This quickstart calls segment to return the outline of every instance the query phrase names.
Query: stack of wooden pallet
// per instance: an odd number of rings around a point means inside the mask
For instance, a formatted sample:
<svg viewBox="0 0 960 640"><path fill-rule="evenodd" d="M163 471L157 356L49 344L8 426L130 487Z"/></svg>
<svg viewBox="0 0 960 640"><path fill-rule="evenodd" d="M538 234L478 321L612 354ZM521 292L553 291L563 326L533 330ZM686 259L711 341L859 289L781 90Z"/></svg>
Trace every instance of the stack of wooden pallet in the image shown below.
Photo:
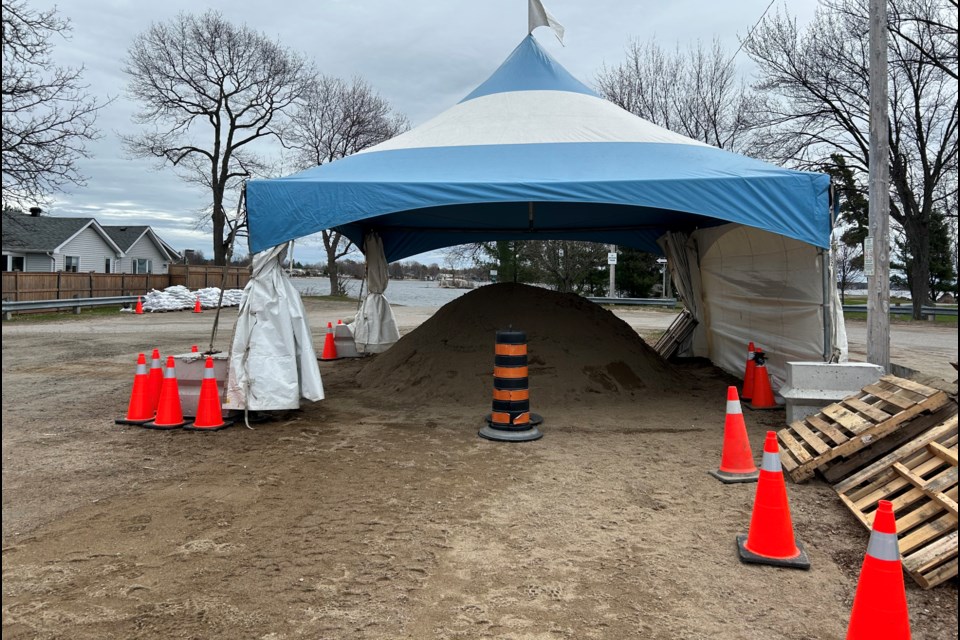
<svg viewBox="0 0 960 640"><path fill-rule="evenodd" d="M793 423L778 433L784 470L796 482L806 481L817 471L831 482L842 500L866 528L870 529L878 500L893 500L897 520L900 549L905 569L925 589L958 575L957 533L958 525L957 403L942 391L893 376L884 376L880 381L863 389L860 393L824 408L820 413Z"/></svg>
<svg viewBox="0 0 960 640"><path fill-rule="evenodd" d="M673 356L694 330L698 322L688 310L684 309L674 320L665 332L660 338L654 347L657 352L662 358L667 359Z"/></svg>

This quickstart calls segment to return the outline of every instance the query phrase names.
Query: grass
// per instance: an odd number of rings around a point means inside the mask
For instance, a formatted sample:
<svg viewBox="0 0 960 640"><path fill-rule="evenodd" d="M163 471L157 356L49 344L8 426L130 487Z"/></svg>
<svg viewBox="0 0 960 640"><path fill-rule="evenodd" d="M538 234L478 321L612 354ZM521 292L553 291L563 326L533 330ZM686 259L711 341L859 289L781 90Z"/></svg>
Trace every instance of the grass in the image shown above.
<svg viewBox="0 0 960 640"><path fill-rule="evenodd" d="M45 322L77 320L91 316L103 316L120 315L121 313L116 306L105 306L103 307L93 307L83 308L80 314L76 314L72 309L68 310L47 311L23 313L13 313L11 320L4 320L5 323L41 323Z"/></svg>
<svg viewBox="0 0 960 640"><path fill-rule="evenodd" d="M939 326L958 327L958 316L936 315L933 324ZM915 321L910 316L896 315L890 315L890 322L894 324L930 324L929 320ZM844 312L844 320L867 321L867 312Z"/></svg>
<svg viewBox="0 0 960 640"><path fill-rule="evenodd" d="M848 305L862 305L867 303L867 296L855 296L847 295L843 300L843 304ZM911 300L909 298L899 297L890 297L890 305L899 305L897 304L907 305L911 304Z"/></svg>
<svg viewBox="0 0 960 640"><path fill-rule="evenodd" d="M958 327L958 316L936 315L934 321L937 326L941 326ZM891 323L900 324L916 323L915 324L930 322L927 320L913 320L911 316L896 314L891 314L890 319ZM863 305L867 303L867 296L853 296L847 295L842 303L845 305ZM866 321L868 315L864 312L844 312L844 318L848 320L861 321ZM898 306L910 307L912 301L908 298L898 297L890 297L890 306ZM945 305L946 308L956 308L956 305Z"/></svg>

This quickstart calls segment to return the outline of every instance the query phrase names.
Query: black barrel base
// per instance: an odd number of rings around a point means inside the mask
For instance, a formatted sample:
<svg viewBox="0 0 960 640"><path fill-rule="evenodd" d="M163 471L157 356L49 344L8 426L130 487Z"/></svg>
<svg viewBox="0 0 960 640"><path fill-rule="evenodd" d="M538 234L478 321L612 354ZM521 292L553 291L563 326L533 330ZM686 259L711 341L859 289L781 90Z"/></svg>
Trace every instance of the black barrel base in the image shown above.
<svg viewBox="0 0 960 640"><path fill-rule="evenodd" d="M792 558L774 558L757 555L749 551L745 546L748 537L745 533L736 537L739 555L742 562L806 570L810 569L811 564L804 548L799 542L795 542L796 546L799 551L799 555Z"/></svg>
<svg viewBox="0 0 960 640"><path fill-rule="evenodd" d="M141 426L148 422L152 422L153 418L145 420L130 420L123 418L121 419L117 419L113 422L118 425L128 425Z"/></svg>
<svg viewBox="0 0 960 640"><path fill-rule="evenodd" d="M499 425L500 429L512 430L523 429L529 426L536 426L542 424L544 421L543 417L539 414L531 412L529 422L524 425L513 425L511 426ZM491 427L494 424L492 420L492 414L487 414L484 419Z"/></svg>
<svg viewBox="0 0 960 640"><path fill-rule="evenodd" d="M226 420L219 425L211 427L197 427L191 422L182 428L185 430L190 431L202 432L207 431L216 431L224 429L233 425L233 421Z"/></svg>
<svg viewBox="0 0 960 640"><path fill-rule="evenodd" d="M175 424L159 425L154 422L155 421L151 421L140 425L138 425L144 428L156 430L170 430L182 428L184 426L189 423L185 421Z"/></svg>
<svg viewBox="0 0 960 640"><path fill-rule="evenodd" d="M479 431L478 435L483 438L494 441L517 442L523 442L537 440L542 438L542 432L534 426L522 431L509 431L500 429L496 429L490 426L486 426Z"/></svg>
<svg viewBox="0 0 960 640"><path fill-rule="evenodd" d="M712 470L707 473L725 484L758 482L759 475L759 471L748 473L731 473L718 470Z"/></svg>

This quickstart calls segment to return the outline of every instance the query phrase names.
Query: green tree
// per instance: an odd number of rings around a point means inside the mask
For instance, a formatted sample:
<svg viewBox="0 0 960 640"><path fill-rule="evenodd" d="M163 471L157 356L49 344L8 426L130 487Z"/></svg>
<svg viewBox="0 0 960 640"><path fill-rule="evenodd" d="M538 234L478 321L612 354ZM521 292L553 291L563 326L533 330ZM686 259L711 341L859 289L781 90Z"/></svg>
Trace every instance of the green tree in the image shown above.
<svg viewBox="0 0 960 640"><path fill-rule="evenodd" d="M956 290L957 284L956 257L956 247L951 236L946 216L942 211L936 210L931 217L929 232L930 237L929 274L928 286L930 298L922 302L926 304L936 301L942 294ZM903 258L902 262L891 262L891 269L900 272L891 277L892 284L904 287L913 291L912 280L914 258L910 252L910 246L901 235L896 241L897 250Z"/></svg>
<svg viewBox="0 0 960 640"><path fill-rule="evenodd" d="M617 289L625 297L635 297L640 298L649 297L652 289L656 285L661 284L662 277L656 256L639 250L625 247L620 247L618 251L618 259L615 276Z"/></svg>
<svg viewBox="0 0 960 640"><path fill-rule="evenodd" d="M844 156L835 153L830 156L831 162L822 165L821 169L832 177L836 195L839 199L839 222L847 227L839 239L849 247L862 247L863 243L869 232L869 205L865 188L857 181L855 171L847 162ZM859 259L859 266L862 267L862 254Z"/></svg>

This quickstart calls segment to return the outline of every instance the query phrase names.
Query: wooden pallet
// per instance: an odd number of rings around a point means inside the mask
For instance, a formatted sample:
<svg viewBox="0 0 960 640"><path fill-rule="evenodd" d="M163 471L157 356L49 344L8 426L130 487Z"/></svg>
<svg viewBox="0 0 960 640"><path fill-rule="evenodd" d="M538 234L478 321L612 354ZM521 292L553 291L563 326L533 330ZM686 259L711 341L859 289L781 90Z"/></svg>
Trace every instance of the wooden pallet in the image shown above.
<svg viewBox="0 0 960 640"><path fill-rule="evenodd" d="M843 461L899 429L918 416L936 411L950 402L950 398L942 391L908 380L885 374L877 383L866 386L857 394L823 408L819 413L795 422L778 432L783 468L793 481L800 482L810 478L818 468L824 468L835 461Z"/></svg>
<svg viewBox="0 0 960 640"><path fill-rule="evenodd" d="M893 501L897 524L900 551L904 568L922 588L928 589L958 575L958 443L958 422L955 404L953 415L905 445L834 486L841 499L866 528L871 528L878 501L884 499Z"/></svg>
<svg viewBox="0 0 960 640"><path fill-rule="evenodd" d="M684 309L674 320L657 342L654 348L662 358L668 359L674 355L680 346L691 334L698 323L689 310Z"/></svg>

